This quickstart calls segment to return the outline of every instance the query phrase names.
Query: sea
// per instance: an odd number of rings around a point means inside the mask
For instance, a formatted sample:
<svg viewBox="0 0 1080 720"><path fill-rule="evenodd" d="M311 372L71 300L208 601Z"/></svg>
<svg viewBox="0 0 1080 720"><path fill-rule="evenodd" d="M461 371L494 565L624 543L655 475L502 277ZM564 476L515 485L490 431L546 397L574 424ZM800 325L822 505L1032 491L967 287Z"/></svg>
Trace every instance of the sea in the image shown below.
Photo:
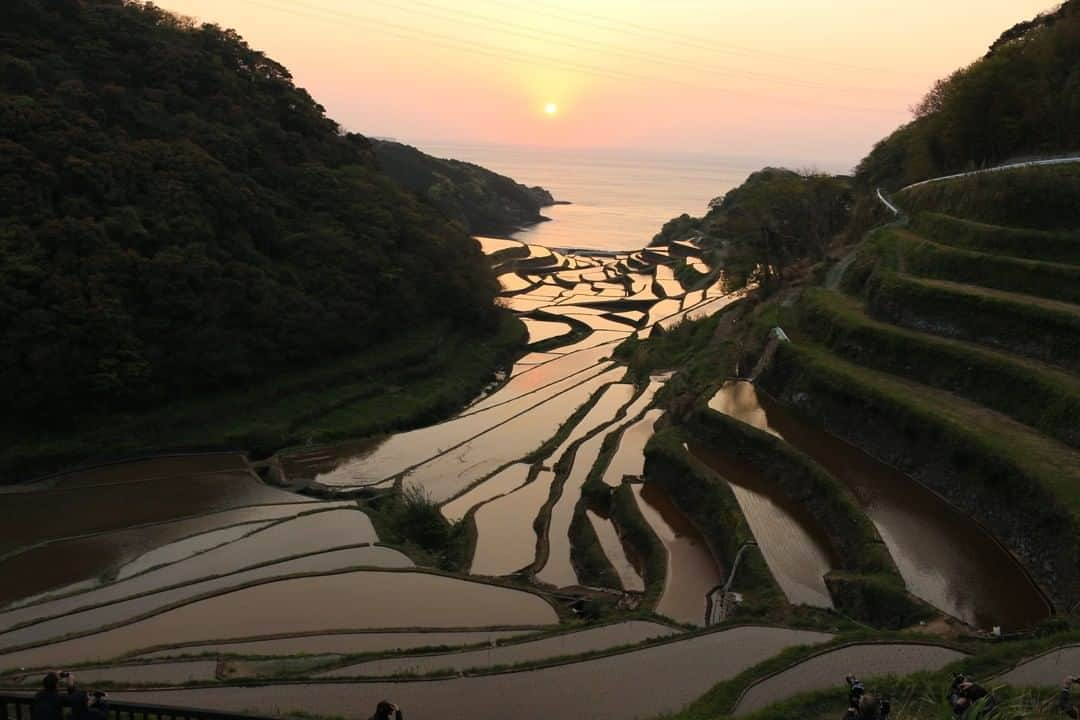
<svg viewBox="0 0 1080 720"><path fill-rule="evenodd" d="M706 213L710 201L742 183L750 173L765 166L781 164L775 160L729 157L701 154L599 149L591 150L557 150L529 147L467 144L417 143L417 147L428 154L476 163L529 186L539 185L551 191L555 198L572 204L551 206L541 211L551 221L539 223L512 236L520 240L550 247L616 251L635 250L647 245L665 222L685 212L696 217Z"/></svg>

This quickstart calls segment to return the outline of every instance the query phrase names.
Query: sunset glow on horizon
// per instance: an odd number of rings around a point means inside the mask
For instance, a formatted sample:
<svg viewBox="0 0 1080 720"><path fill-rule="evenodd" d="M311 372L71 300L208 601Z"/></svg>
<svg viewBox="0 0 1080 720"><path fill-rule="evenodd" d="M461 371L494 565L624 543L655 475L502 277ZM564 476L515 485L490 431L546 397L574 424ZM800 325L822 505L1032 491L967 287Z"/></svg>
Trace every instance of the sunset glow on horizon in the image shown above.
<svg viewBox="0 0 1080 720"><path fill-rule="evenodd" d="M887 0L798 0L625 2L596 0L578 8L563 0L539 3L516 0L302 0L159 0L165 9L237 30L253 46L288 67L296 80L348 130L422 145L426 142L486 143L564 148L627 148L782 158L794 163L854 164L880 138L910 118L909 109L938 79L979 58L1004 29L1053 6L1049 0L915 0L901 5Z"/></svg>

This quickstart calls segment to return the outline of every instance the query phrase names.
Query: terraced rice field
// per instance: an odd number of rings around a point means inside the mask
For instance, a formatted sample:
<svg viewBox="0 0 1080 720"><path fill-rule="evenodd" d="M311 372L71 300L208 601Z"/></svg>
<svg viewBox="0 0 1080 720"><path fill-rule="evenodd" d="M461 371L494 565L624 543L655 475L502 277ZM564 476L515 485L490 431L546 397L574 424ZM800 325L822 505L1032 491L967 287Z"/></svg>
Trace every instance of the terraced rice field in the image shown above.
<svg viewBox="0 0 1080 720"><path fill-rule="evenodd" d="M747 382L728 383L712 400L709 406L783 439L819 463L848 487L877 527L910 590L933 605L976 626L1006 622L1014 627L1045 611L1045 602L1015 559L971 518L959 513L944 500L894 468L803 421ZM785 547L784 533L797 524L785 519L793 513L780 509L785 500L774 497L769 500L773 507L761 521L779 521L779 526L761 529L760 539L767 558L775 547ZM800 519L799 523L813 533L814 522ZM1003 583L1012 589L1009 594L996 591ZM806 555L811 546L805 541L798 545ZM753 526L759 513L747 513ZM811 565L820 571L828 568L820 562ZM784 563L783 558L770 558L770 562ZM737 497L744 503L740 488L736 487ZM805 562L795 567L806 570ZM778 579L788 576L778 573Z"/></svg>
<svg viewBox="0 0 1080 720"><path fill-rule="evenodd" d="M4 667L33 667L105 660L146 651L156 645L170 645L190 641L213 641L278 633L285 634L307 633L335 629L379 629L409 627L430 616L439 627L551 625L559 619L550 605L540 597L519 591L420 572L391 572L368 570L322 575L313 575L263 583L198 600L158 614L91 635L0 655Z"/></svg>
<svg viewBox="0 0 1080 720"><path fill-rule="evenodd" d="M1001 227L944 215L938 209L911 217L910 229L885 228L864 243L853 265L834 283L841 289L809 288L795 304L783 327L791 341L780 345L774 362L758 381L780 404L745 420L778 434L847 485L887 545L910 590L942 610L978 628L1029 629L1054 611L1063 612L1080 604L1080 493L1080 437L1076 432L1080 382L1076 367L1078 318L1075 256L1063 251L1062 239L1028 228ZM783 417L783 406L794 407L802 417L799 423ZM902 209L908 197L903 192L894 199Z"/></svg>
<svg viewBox="0 0 1080 720"><path fill-rule="evenodd" d="M356 714L380 683L350 684L339 679L407 673L451 673L522 663L552 664L544 669L480 678L394 684L393 696L422 717L428 706L481 717L504 717L506 708L533 707L538 717L558 689L558 704L590 697L590 717L621 717L677 709L718 680L793 644L826 640L826 634L771 628L742 628L682 640L676 627L638 619L559 632L560 618L573 615L562 600L528 592L527 587L567 589L579 585L573 518L589 524L618 577L610 591L642 594L645 588L639 564L608 518L584 507L588 479L620 485L624 475L641 476L644 446L663 412L652 405L667 376L628 381L625 368L611 359L617 344L657 322L711 314L737 298L714 288L709 276L697 287L682 287L668 267L669 254L654 249L637 256L629 273L627 257L568 255L511 241L483 238L480 245L495 258L506 305L523 315L531 343L543 343L541 352L526 353L487 393L445 422L390 436L296 451L277 459L285 478L331 493L415 486L438 504L444 517L471 527L470 574L495 578L515 575L516 587L421 571L402 551L381 545L375 522L351 499L323 501L266 484L241 455L192 455L133 462L52 478L5 493L0 515L16 533L0 549L0 568L27 577L0 600L0 686L31 683L42 667L77 666L83 682L126 686L207 683L217 690L171 691L156 700L281 712L280 691L312 713L333 705L333 714ZM638 496L667 546L669 575L657 611L674 619L703 625L706 592L720 582L720 570L684 520L638 484ZM283 674L302 677L340 680L324 685L266 686L256 698L229 684ZM41 506L79 511L69 526L41 522ZM619 443L605 477L596 464L616 437ZM620 693L628 677L636 678L634 694ZM621 651L644 641L661 645Z"/></svg>
<svg viewBox="0 0 1080 720"><path fill-rule="evenodd" d="M676 711L705 692L710 687L791 646L827 641L827 634L778 628L748 627L717 632L610 656L528 671L437 680L277 685L112 693L118 699L280 715L300 707L315 714L345 713L351 717L362 717L365 710L384 697L392 697L416 717L440 717L500 720L508 717L541 720L556 716L570 708L588 708L588 717L603 720L645 718Z"/></svg>
<svg viewBox="0 0 1080 720"><path fill-rule="evenodd" d="M1058 686L1066 676L1078 676L1076 668L1080 666L1080 645L1076 644L1058 648L1021 662L1009 671L997 676L992 680L994 684L1001 683L1019 686Z"/></svg>
<svg viewBox="0 0 1080 720"><path fill-rule="evenodd" d="M638 644L652 639L670 636L678 632L670 627L647 621L628 621L534 640L528 640L493 646L484 649L440 654L415 655L370 661L338 668L321 674L325 677L375 677L408 674L424 675L439 672L457 672L488 667L507 666L546 659L572 656Z"/></svg>
<svg viewBox="0 0 1080 720"><path fill-rule="evenodd" d="M777 673L750 687L736 705L735 717L748 715L769 705L806 692L836 687L839 696L845 696L847 689L844 677L856 669L861 680L883 675L904 675L919 671L936 670L964 657L964 653L942 646L922 644L886 643L854 644L825 652Z"/></svg>
<svg viewBox="0 0 1080 720"><path fill-rule="evenodd" d="M710 592L724 583L724 575L700 533L659 486L647 483L632 486L639 510L665 547L667 555L667 571L663 592L657 604L656 611L679 622L700 626L705 624L707 615L707 598Z"/></svg>

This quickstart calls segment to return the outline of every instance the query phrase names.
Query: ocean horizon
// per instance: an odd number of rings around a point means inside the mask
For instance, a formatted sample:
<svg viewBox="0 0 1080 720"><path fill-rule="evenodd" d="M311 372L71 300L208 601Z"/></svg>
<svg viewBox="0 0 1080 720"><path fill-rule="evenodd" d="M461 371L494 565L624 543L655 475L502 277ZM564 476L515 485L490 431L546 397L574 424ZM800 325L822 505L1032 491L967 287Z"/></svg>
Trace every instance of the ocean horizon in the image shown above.
<svg viewBox="0 0 1080 720"><path fill-rule="evenodd" d="M541 212L551 220L528 227L512 235L516 239L552 247L617 251L635 250L647 245L665 222L684 213L699 217L706 212L710 201L742 183L753 172L767 166L785 166L774 158L752 158L646 150L578 149L547 149L535 147L432 142L415 144L420 150L441 158L460 160L477 164L529 186L539 185L550 191L556 200L571 203L547 207ZM814 167L826 171L848 170L835 167ZM797 163L787 167L801 168Z"/></svg>

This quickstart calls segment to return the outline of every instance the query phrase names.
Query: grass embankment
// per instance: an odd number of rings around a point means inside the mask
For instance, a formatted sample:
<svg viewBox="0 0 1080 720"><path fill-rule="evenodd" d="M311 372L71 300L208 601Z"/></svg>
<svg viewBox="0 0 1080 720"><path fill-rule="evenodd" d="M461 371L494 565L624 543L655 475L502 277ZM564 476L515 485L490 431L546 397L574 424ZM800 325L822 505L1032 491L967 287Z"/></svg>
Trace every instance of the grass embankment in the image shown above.
<svg viewBox="0 0 1080 720"><path fill-rule="evenodd" d="M0 436L0 482L14 482L71 465L166 451L239 449L262 457L287 446L332 441L409 428L439 420L471 400L491 378L494 368L509 362L525 341L525 327L514 316L505 312L497 334L479 338L445 325L418 328L392 342L323 367L292 374L269 383L237 392L205 396L144 413L115 415L85 420L69 430L44 433L9 427Z"/></svg>
<svg viewBox="0 0 1080 720"><path fill-rule="evenodd" d="M911 228L941 244L977 252L1069 264L1080 264L1080 233L1073 231L1051 231L986 224L934 212L920 212L911 220Z"/></svg>
<svg viewBox="0 0 1080 720"><path fill-rule="evenodd" d="M891 269L922 277L976 285L983 287L1073 303L1080 302L1080 267L1071 265L995 255L959 249L939 244L907 230L891 229L880 232L873 241L881 248L881 256L888 268L893 257L897 263Z"/></svg>
<svg viewBox="0 0 1080 720"><path fill-rule="evenodd" d="M636 499L630 485L624 483L610 493L610 516L620 535L634 551L635 555L640 559L645 589L643 603L644 607L654 607L659 600L665 584L667 568L666 549L638 508Z"/></svg>
<svg viewBox="0 0 1080 720"><path fill-rule="evenodd" d="M586 505L580 502L576 505L569 529L571 552L571 561L581 584L590 586L622 589L622 584L618 574L609 560L591 523L585 513Z"/></svg>
<svg viewBox="0 0 1080 720"><path fill-rule="evenodd" d="M901 191L895 195L895 202L911 215L921 211L931 211L997 225L1055 230L1074 230L1080 226L1080 205L1075 201L1080 195L1080 163L1066 165L1025 168L980 174L948 181L935 182Z"/></svg>
<svg viewBox="0 0 1080 720"><path fill-rule="evenodd" d="M773 363L759 381L768 391L832 431L889 462L946 496L951 502L984 521L1022 559L1061 608L1071 608L1080 598L1080 453L1002 415L951 394L847 362L795 336L795 342L781 344Z"/></svg>
<svg viewBox="0 0 1080 720"><path fill-rule="evenodd" d="M397 547L418 564L434 567L453 572L467 572L474 539L470 535L470 527L465 521L449 522L441 515L438 506L422 488L412 486L399 493L388 493L366 502L361 506L372 520L382 544Z"/></svg>
<svg viewBox="0 0 1080 720"><path fill-rule="evenodd" d="M944 701L955 672L965 672L992 690L1008 712L1003 716L1035 719L1062 717L1052 711L1057 689L1048 688L1060 683L1060 676L1047 677L1047 689L1009 688L990 682L991 678L1022 661L1051 649L1080 640L1080 632L1071 629L1030 640L997 644L967 642L955 646L972 654L937 672L923 672L901 677L863 678L857 667L849 670L867 681L869 691L892 698L893 716L900 720L937 720L954 716ZM742 694L755 683L834 647L858 641L910 641L920 639L909 634L845 633L828 644L791 648L745 671L731 680L719 684L683 711L668 720L718 720L731 717ZM847 689L842 677L837 677L834 688L797 695L748 716L753 720L787 720L793 717L809 720L831 720L842 716L847 706Z"/></svg>
<svg viewBox="0 0 1080 720"><path fill-rule="evenodd" d="M910 330L872 319L856 299L820 289L807 289L797 305L800 330L833 352L862 365L915 380L921 383L953 392L1010 416L1070 445L1080 446L1080 379L1038 363L962 342Z"/></svg>
<svg viewBox="0 0 1080 720"><path fill-rule="evenodd" d="M606 433L597 457L586 478L571 526L572 560L580 578L586 582L615 587L622 586L584 512L587 506L610 518L620 537L631 550L630 559L641 574L645 587L642 605L648 608L654 607L663 591L667 572L666 550L638 508L631 487L625 484L613 489L603 481L603 477L618 448L624 431L644 414L644 410L634 417L620 416L623 421L620 428L606 427L601 431ZM604 583L604 578L614 582Z"/></svg>
<svg viewBox="0 0 1080 720"><path fill-rule="evenodd" d="M769 483L812 515L825 533L835 552L839 566L824 579L837 609L844 614L874 626L894 628L905 627L932 616L933 612L909 594L892 558L873 525L859 508L847 489L811 459L778 438L708 408L702 408L692 416L687 426L687 433L696 439L731 456L737 461L757 468ZM711 522L718 522L723 518L714 518Z"/></svg>
<svg viewBox="0 0 1080 720"><path fill-rule="evenodd" d="M683 430L671 428L655 434L646 446L645 482L655 483L664 489L674 504L693 524L705 539L710 551L726 572L730 573L740 548L755 539L730 487L711 470L691 456L684 448L686 434ZM774 616L788 603L756 547L745 553L736 575L743 598L732 618L747 619Z"/></svg>
<svg viewBox="0 0 1080 720"><path fill-rule="evenodd" d="M943 280L921 278L894 271L902 263L897 257L898 247L887 235L879 234L867 243L844 276L843 287L846 292L865 297L870 314L878 319L943 336L977 343L1055 364L1072 371L1080 371L1080 306L1047 298L1019 294Z"/></svg>
<svg viewBox="0 0 1080 720"><path fill-rule="evenodd" d="M1080 309L1064 303L1033 302L1032 298L949 282L926 280L883 271L873 278L867 288L868 307L872 315L878 318L935 334L990 346L1057 365L1073 372L1080 372Z"/></svg>

